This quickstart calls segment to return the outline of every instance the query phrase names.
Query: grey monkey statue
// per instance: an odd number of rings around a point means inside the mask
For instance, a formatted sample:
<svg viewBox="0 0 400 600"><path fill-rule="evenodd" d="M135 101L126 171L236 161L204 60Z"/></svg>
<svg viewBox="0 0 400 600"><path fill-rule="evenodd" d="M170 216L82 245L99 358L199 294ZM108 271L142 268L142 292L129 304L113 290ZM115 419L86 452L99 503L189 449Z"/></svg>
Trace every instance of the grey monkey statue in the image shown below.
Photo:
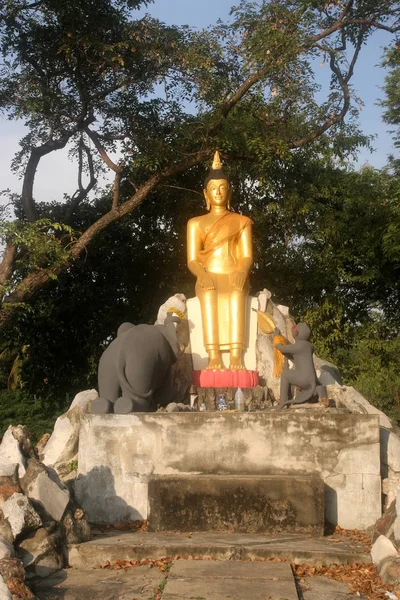
<svg viewBox="0 0 400 600"><path fill-rule="evenodd" d="M308 401L316 392L321 399L327 396L326 388L319 383L317 377L313 361L313 355L314 349L312 344L309 340L311 331L308 325L303 322L293 326L292 331L295 342L294 344L285 344L279 343L275 346L283 355L294 363L294 369L289 369L286 359L284 369L281 375L280 390L280 400L279 405L275 409L279 411L289 404L298 404ZM291 399L289 395L291 385L297 386L298 388L295 398ZM273 335L280 335L279 329L275 329Z"/></svg>
<svg viewBox="0 0 400 600"><path fill-rule="evenodd" d="M92 402L91 412L95 414L142 412L152 412L156 410L158 404L166 405L175 399L175 391L173 387L171 366L175 363L179 350L175 324L181 321L179 317L168 314L163 325L151 325L141 324L136 326L131 323L124 323L119 327L116 339L112 341L103 353L99 361L98 372L99 397Z"/></svg>

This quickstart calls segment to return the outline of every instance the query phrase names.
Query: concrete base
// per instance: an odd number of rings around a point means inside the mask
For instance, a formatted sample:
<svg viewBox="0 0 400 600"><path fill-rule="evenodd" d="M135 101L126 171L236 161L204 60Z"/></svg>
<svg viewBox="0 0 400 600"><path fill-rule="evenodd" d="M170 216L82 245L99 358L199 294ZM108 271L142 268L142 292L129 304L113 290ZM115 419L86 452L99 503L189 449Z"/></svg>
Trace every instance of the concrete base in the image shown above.
<svg viewBox="0 0 400 600"><path fill-rule="evenodd" d="M79 470L76 488L78 502L87 511L90 521L97 523L125 522L149 518L148 501L148 483L154 475L186 475L217 474L235 476L264 476L268 475L317 476L325 482L325 520L349 529L366 529L381 516L381 498L379 420L378 415L339 413L334 408L315 411L301 412L295 411L252 413L140 413L125 415L87 415L81 422L79 450Z"/></svg>
<svg viewBox="0 0 400 600"><path fill-rule="evenodd" d="M228 531L248 533L287 532L322 536L324 529L324 485L321 479L317 478L273 476L250 476L202 475L200 476L160 476L151 478L149 482L149 520L148 525L150 531Z"/></svg>

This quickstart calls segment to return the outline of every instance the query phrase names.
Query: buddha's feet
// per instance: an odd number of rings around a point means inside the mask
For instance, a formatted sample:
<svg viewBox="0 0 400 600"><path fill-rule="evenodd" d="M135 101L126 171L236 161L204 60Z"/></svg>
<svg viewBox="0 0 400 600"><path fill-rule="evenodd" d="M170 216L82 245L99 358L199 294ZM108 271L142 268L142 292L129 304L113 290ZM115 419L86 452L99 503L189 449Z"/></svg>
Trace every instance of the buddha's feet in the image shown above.
<svg viewBox="0 0 400 600"><path fill-rule="evenodd" d="M219 362L217 359L211 359L208 364L206 368L208 370L220 370L222 369L222 365L220 360Z"/></svg>
<svg viewBox="0 0 400 600"><path fill-rule="evenodd" d="M232 361L232 359L229 365L229 370L235 371L238 370L245 370L245 369L244 365L240 362Z"/></svg>
<svg viewBox="0 0 400 600"><path fill-rule="evenodd" d="M232 370L244 370L245 368L242 361L242 350L236 349L230 351L230 360L229 369Z"/></svg>
<svg viewBox="0 0 400 600"><path fill-rule="evenodd" d="M222 368L222 360L221 355L219 351L211 350L213 351L209 351L209 362L207 368L207 370L221 370Z"/></svg>

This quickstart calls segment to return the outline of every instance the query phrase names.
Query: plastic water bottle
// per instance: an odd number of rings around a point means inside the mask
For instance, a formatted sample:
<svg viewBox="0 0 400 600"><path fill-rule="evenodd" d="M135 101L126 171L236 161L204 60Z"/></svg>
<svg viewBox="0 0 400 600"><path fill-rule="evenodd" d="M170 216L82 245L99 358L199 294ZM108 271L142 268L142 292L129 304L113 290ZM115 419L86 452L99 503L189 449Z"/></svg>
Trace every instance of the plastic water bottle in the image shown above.
<svg viewBox="0 0 400 600"><path fill-rule="evenodd" d="M244 410L245 400L243 392L241 388L238 388L235 394L234 401L235 409L239 412L243 412Z"/></svg>

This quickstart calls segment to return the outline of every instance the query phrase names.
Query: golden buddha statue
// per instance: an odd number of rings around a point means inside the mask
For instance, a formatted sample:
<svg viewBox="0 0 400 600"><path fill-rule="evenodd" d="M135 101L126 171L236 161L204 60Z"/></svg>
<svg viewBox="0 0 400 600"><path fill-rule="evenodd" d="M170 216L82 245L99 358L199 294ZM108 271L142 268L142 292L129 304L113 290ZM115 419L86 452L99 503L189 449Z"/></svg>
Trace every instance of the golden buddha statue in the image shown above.
<svg viewBox="0 0 400 600"><path fill-rule="evenodd" d="M203 330L204 345L209 358L207 369L219 370L224 368L220 351L229 350L230 354L229 370L244 369L243 356L246 340L246 303L249 290L248 275L253 263L252 248L252 222L249 218L230 211L231 189L229 181L223 171L218 151L216 152L210 172L204 184L204 193L208 214L190 219L187 228L188 262L189 269L197 278L195 290L200 302Z"/></svg>

